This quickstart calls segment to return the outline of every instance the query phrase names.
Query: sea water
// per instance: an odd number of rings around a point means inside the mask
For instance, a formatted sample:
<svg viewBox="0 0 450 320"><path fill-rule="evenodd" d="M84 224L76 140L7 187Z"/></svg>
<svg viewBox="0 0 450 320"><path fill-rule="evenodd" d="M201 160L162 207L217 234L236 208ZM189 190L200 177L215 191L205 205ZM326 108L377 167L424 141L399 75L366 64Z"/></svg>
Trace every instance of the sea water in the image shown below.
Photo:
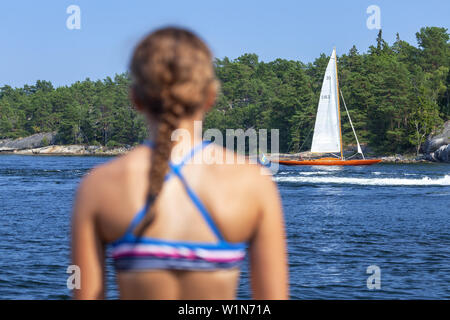
<svg viewBox="0 0 450 320"><path fill-rule="evenodd" d="M278 185L283 204L288 246L290 293L292 299L431 299L450 298L450 164L379 164L367 167L282 167L273 178ZM0 299L69 299L71 294L67 286L67 269L70 264L70 217L74 193L81 178L93 167L112 159L107 157L0 155ZM107 269L107 298L118 298L114 272L108 258ZM250 298L248 265L242 271L238 294L241 299Z"/></svg>

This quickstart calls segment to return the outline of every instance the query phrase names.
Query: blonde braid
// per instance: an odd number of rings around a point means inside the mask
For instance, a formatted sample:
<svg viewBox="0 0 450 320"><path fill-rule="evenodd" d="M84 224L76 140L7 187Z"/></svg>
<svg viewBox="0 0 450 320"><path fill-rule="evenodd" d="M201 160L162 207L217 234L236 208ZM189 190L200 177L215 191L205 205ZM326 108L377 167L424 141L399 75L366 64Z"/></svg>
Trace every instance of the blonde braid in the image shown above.
<svg viewBox="0 0 450 320"><path fill-rule="evenodd" d="M148 200L154 203L162 188L167 170L173 144L171 137L173 131L177 129L182 118L193 115L206 101L208 90L217 90L217 81L215 80L211 54L206 45L195 35L189 31L177 28L165 28L152 33L143 40L135 50L131 64L131 72L133 80L133 89L137 98L147 109L152 116L158 123L157 133L151 159L151 168L149 173L150 185L148 192ZM153 205L138 227L136 232L139 236L152 221L154 217L154 210Z"/></svg>

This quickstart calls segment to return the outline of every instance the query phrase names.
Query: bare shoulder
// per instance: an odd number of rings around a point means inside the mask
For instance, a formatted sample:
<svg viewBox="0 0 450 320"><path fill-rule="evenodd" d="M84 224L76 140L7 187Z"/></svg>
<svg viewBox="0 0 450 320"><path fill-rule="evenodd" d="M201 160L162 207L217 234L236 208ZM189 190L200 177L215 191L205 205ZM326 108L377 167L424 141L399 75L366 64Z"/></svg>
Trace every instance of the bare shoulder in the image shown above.
<svg viewBox="0 0 450 320"><path fill-rule="evenodd" d="M99 190L101 190L100 186L103 184L107 184L109 179L112 175L116 175L119 168L120 168L120 163L124 161L118 157L107 162L97 166L91 169L82 179L79 186L78 191L84 193L94 193Z"/></svg>
<svg viewBox="0 0 450 320"><path fill-rule="evenodd" d="M75 214L77 215L84 214L82 215L93 214L96 210L99 196L103 189L102 186L107 184L111 172L114 172L116 165L116 159L115 159L106 163L95 167L88 172L82 179L78 186L76 196L75 210ZM84 210L80 210L81 207Z"/></svg>
<svg viewBox="0 0 450 320"><path fill-rule="evenodd" d="M142 165L142 161L137 160L142 157L144 150L138 147L126 154L115 158L103 164L97 166L92 169L82 178L77 191L77 202L82 201L94 201L101 202L103 196L110 198L113 193L114 195L114 188L120 187L121 183L120 184L121 179L125 178L128 172L133 169L138 171Z"/></svg>

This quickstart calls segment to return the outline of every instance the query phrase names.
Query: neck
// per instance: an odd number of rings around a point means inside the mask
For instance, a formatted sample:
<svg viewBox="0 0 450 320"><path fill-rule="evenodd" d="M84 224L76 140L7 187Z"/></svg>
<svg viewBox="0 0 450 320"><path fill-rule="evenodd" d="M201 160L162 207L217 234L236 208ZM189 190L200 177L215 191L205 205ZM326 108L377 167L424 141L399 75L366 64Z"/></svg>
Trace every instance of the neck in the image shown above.
<svg viewBox="0 0 450 320"><path fill-rule="evenodd" d="M199 112L192 116L181 119L179 123L178 128L172 136L174 144L174 147L183 147L194 146L202 141L202 127L203 113ZM155 141L158 133L158 122L151 118L148 118L148 124L149 134L148 139L151 141Z"/></svg>

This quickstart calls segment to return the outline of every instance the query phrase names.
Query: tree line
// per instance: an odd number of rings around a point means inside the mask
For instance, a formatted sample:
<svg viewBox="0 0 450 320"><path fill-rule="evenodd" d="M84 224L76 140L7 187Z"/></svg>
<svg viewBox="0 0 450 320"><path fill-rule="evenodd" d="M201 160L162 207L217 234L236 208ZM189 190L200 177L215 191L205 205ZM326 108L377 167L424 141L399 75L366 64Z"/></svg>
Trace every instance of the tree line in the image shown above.
<svg viewBox="0 0 450 320"><path fill-rule="evenodd" d="M348 53L338 56L339 83L361 143L366 144L373 150L380 153L418 152L421 144L430 133L439 129L443 122L450 119L450 51L449 34L445 28L425 27L416 33L418 48L401 39L399 34L391 46L384 40L380 29L375 42L366 53L359 53L354 45ZM260 61L256 54L245 54L235 59L224 58L215 60L216 73L222 85L215 107L205 117L204 128L233 129L271 129L276 128L280 130L280 152L304 151L310 147L316 111L323 79L329 56L322 53L314 62L305 64L300 61L279 59L269 62ZM26 85L21 88L13 88L7 85L0 88L0 139L22 137L41 132L57 131L56 144L84 144L113 146L138 144L147 137L147 130L144 118L133 109L129 100L128 90L130 82L129 74L125 73L97 81L86 80L65 86L55 88L51 82L38 80L34 85ZM355 144L354 138L345 111L341 109L342 129L344 145Z"/></svg>

